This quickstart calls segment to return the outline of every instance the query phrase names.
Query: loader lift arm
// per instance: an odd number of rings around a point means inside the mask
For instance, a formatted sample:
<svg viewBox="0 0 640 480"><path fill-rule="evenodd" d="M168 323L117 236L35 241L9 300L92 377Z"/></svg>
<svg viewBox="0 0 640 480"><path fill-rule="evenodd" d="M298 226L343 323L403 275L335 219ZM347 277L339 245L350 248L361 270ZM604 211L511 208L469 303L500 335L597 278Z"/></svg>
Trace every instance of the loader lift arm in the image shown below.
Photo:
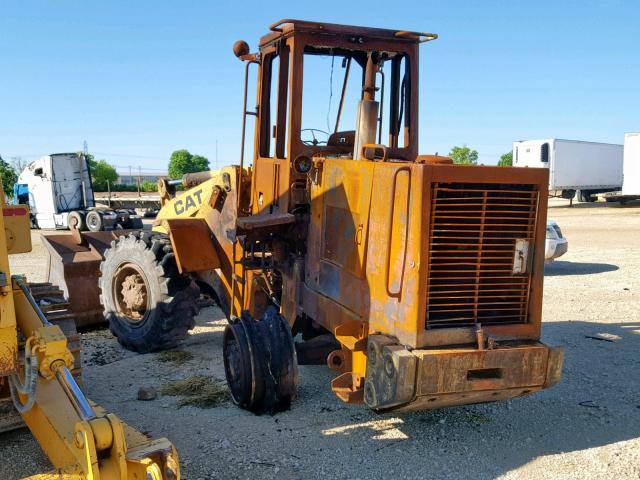
<svg viewBox="0 0 640 480"><path fill-rule="evenodd" d="M25 278L21 276L10 276L8 254L31 251L27 206L8 207L0 200L1 213L0 218L0 238L0 387L7 383L16 408L54 467L53 471L28 477L34 480L179 480L180 474L177 451L167 439L152 440L124 423L116 416L89 401L79 387L72 374L74 359L67 346L67 338L60 327L49 322L32 295ZM20 368L18 360L18 331L26 340L24 350L24 369Z"/></svg>
<svg viewBox="0 0 640 480"><path fill-rule="evenodd" d="M12 280L16 314L17 326L27 339L26 357L32 365L37 365L35 389L27 394L21 394L13 388L21 415L56 469L48 474L61 479L113 480L136 479L172 480L179 478L177 451L167 439L151 440L127 425L114 415L106 412L86 398L75 381L69 370L74 361L67 347L67 340L59 327L48 323L31 295L23 277L14 276ZM50 477L37 475L33 479Z"/></svg>

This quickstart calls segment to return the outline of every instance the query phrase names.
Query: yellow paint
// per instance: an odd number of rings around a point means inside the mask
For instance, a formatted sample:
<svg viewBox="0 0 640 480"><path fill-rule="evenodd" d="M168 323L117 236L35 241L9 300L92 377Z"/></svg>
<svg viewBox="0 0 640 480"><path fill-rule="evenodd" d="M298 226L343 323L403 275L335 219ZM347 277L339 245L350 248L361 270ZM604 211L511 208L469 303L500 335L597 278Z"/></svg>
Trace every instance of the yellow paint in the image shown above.
<svg viewBox="0 0 640 480"><path fill-rule="evenodd" d="M161 233L169 233L162 224L162 220L193 217L202 218L206 216L207 206L215 188L224 184L223 177L225 173L229 174L232 189L236 189L236 184L237 167L226 167L219 170L211 171L211 178L202 183L183 192L178 193L175 197L168 201L159 211L153 226L153 231Z"/></svg>
<svg viewBox="0 0 640 480"><path fill-rule="evenodd" d="M6 232L0 236L0 365L0 377L16 372L17 364L17 351L16 316L12 293L11 277L9 263L9 255L8 243L11 243L16 252L26 252L31 250L29 217L28 209L23 217L26 221L20 222L20 216L5 216L4 195L0 195L0 206L3 212L0 216L0 232ZM25 242L23 248L18 248L17 241ZM0 178L0 192L2 184Z"/></svg>
<svg viewBox="0 0 640 480"><path fill-rule="evenodd" d="M62 385L56 378L56 373L73 366L73 357L67 346L67 340L59 326L44 325L18 285L18 280L25 281L22 277L11 278L8 257L9 253L23 253L31 250L29 216L23 207L6 207L0 197L0 206L4 214L0 216L0 242L0 349L0 379L16 371L18 329L25 336L39 360L40 374L38 378L34 406L21 416L54 466L54 471L30 476L30 480L143 480L147 478L165 480L165 466L174 470L172 478L180 479L177 451L167 439L150 440L121 421L115 415L104 412L101 408L94 406L95 418L81 418ZM27 214L22 215L13 211L7 216L8 210L18 208Z"/></svg>

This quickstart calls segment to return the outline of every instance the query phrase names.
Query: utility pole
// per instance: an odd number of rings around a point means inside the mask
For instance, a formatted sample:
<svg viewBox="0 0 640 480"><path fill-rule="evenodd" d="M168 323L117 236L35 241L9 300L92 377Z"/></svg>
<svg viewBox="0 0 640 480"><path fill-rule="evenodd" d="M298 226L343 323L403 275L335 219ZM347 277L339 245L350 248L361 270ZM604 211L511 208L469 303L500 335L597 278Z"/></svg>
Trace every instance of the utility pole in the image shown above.
<svg viewBox="0 0 640 480"><path fill-rule="evenodd" d="M84 140L83 143L83 152L85 156L86 157L88 153L88 145L86 140Z"/></svg>
<svg viewBox="0 0 640 480"><path fill-rule="evenodd" d="M132 167L133 166L129 165L129 170L130 184L134 185L132 174Z"/></svg>

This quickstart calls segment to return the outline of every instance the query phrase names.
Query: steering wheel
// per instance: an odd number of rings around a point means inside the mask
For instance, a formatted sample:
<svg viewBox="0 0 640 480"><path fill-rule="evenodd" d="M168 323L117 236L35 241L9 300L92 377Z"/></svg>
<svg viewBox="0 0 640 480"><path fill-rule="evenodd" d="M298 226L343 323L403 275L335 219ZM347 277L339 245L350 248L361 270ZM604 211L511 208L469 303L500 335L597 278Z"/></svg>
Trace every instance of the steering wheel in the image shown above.
<svg viewBox="0 0 640 480"><path fill-rule="evenodd" d="M305 129L301 129L301 140L304 145L311 146L326 145L330 135L328 132L319 129L311 128L307 128ZM309 132L311 136L311 139L307 139L303 138L303 132ZM327 137L325 140L319 140L316 134L321 134Z"/></svg>

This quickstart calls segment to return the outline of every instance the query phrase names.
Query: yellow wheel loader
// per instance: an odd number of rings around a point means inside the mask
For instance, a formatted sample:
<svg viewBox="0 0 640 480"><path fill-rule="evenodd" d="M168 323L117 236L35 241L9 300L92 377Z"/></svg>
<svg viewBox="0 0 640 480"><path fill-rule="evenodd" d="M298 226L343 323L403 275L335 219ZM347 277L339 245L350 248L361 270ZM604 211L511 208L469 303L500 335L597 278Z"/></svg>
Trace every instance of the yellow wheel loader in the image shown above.
<svg viewBox="0 0 640 480"><path fill-rule="evenodd" d="M448 157L418 154L419 46L438 37L434 34L283 19L272 25L253 54L244 41L235 42L234 54L246 64L240 163L217 171L187 174L179 181L160 180L159 189L163 205L151 231L78 235L74 238L49 237L51 280L65 284L71 304L86 302L84 322L101 321L103 312L119 342L140 353L176 345L193 325L199 290L215 297L230 321L223 338L226 376L235 403L256 413L286 408L295 396L299 363L325 363L337 374L330 387L344 402L365 403L374 410L416 410L507 399L542 390L559 382L564 353L540 342L548 170L454 165ZM243 156L248 117L255 118L251 167ZM247 108L249 78L257 78L256 108ZM86 284L83 298L73 298L77 281ZM174 191L179 183L186 191Z"/></svg>
<svg viewBox="0 0 640 480"><path fill-rule="evenodd" d="M35 475L28 478L47 480L179 480L180 474L177 452L167 439L152 440L123 423L119 418L89 401L79 387L80 373L80 345L71 313L61 291L49 283L29 285L23 276L11 276L8 254L31 252L29 213L27 206L8 206L0 199L1 214L0 219L0 342L0 432L27 425L55 468L51 472Z"/></svg>

